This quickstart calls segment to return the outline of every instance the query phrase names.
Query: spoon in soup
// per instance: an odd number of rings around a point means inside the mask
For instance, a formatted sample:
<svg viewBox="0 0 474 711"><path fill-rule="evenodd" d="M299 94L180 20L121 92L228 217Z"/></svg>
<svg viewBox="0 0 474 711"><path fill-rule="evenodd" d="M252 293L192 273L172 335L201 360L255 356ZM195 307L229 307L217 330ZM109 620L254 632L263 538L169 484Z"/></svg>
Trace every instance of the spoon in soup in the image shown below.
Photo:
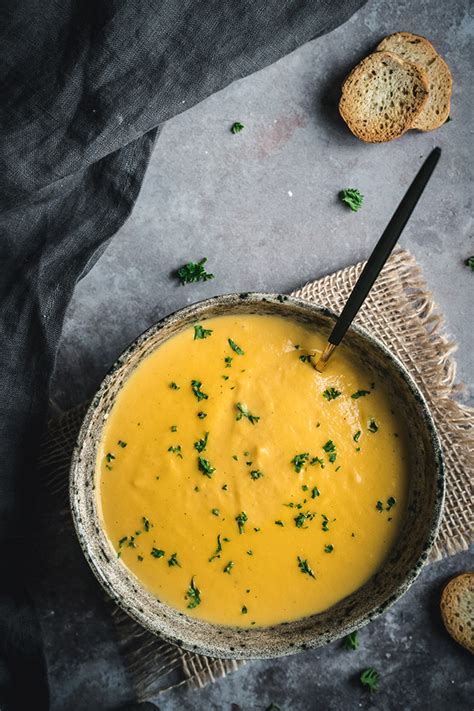
<svg viewBox="0 0 474 711"><path fill-rule="evenodd" d="M437 164L441 154L441 148L435 147L424 162L392 217L385 230L376 245L356 283L328 339L328 343L314 366L318 372L322 373L335 349L340 343L386 262L397 242L428 182Z"/></svg>

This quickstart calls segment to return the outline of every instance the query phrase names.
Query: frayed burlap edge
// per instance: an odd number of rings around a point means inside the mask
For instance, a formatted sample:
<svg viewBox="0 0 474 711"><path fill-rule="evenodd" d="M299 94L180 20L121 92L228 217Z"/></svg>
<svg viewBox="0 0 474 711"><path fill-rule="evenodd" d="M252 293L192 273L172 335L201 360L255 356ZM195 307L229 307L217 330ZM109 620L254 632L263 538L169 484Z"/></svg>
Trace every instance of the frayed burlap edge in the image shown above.
<svg viewBox="0 0 474 711"><path fill-rule="evenodd" d="M389 259L357 317L356 321L384 343L405 364L425 395L437 425L445 457L447 490L445 511L439 534L430 559L437 560L465 549L473 542L472 491L472 474L474 462L474 411L453 399L461 389L455 383L456 365L452 356L457 346L444 334L444 320L436 306L414 257L405 251L399 251ZM119 608L109 601L121 649L139 700L149 700L166 690L185 684L199 689L239 668L245 661L213 659L184 651L145 631ZM79 406L51 422L48 436L43 444L40 471L50 496L54 497L61 525L73 527L67 498L69 464L75 440L87 406ZM294 292L296 296L319 303L339 313L365 264L360 263L313 282Z"/></svg>

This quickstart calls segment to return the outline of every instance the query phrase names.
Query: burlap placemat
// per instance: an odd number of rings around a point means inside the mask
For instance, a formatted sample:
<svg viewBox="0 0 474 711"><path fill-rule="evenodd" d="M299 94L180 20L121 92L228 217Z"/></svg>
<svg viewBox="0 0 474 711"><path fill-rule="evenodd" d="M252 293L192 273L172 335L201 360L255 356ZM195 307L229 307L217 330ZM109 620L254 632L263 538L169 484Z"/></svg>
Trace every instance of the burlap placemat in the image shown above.
<svg viewBox="0 0 474 711"><path fill-rule="evenodd" d="M445 510L440 532L431 555L433 561L466 549L473 541L472 473L474 468L474 411L452 399L460 389L455 383L456 364L452 356L456 346L444 333L444 320L438 311L415 259L407 251L399 251L389 259L355 321L380 339L405 365L419 385L429 404L439 432L445 459L447 492ZM149 700L169 687L186 684L199 688L236 669L244 663L231 660L217 660L186 652L146 632L114 605L112 610L122 651L139 699ZM65 526L72 527L67 498L67 484L69 464L74 442L87 405L66 413L51 423L49 433L42 446L41 472L50 495L61 500L61 517ZM360 263L310 283L296 291L294 295L322 304L339 313L365 264Z"/></svg>

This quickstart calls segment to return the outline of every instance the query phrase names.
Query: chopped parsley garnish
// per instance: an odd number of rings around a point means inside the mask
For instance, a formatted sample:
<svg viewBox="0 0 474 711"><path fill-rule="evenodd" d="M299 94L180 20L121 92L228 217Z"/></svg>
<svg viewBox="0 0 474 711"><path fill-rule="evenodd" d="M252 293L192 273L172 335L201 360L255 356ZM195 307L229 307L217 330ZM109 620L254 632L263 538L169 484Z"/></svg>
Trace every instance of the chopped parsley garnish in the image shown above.
<svg viewBox="0 0 474 711"><path fill-rule="evenodd" d="M241 132L244 128L244 125L238 121L233 123L230 129L230 132L233 134L237 134Z"/></svg>
<svg viewBox="0 0 474 711"><path fill-rule="evenodd" d="M144 531L147 532L153 527L153 525L145 516L141 519L143 520Z"/></svg>
<svg viewBox="0 0 474 711"><path fill-rule="evenodd" d="M233 561L229 561L226 565L223 570L224 573L226 573L230 574L232 569L234 566L235 565Z"/></svg>
<svg viewBox="0 0 474 711"><path fill-rule="evenodd" d="M204 266L207 262L207 258L202 258L198 263L189 262L177 270L177 275L180 280L182 285L189 283L193 283L201 281L205 282L215 277L212 273L207 273Z"/></svg>
<svg viewBox="0 0 474 711"><path fill-rule="evenodd" d="M117 444L122 448L125 448L127 445L127 443L122 440L119 439Z"/></svg>
<svg viewBox="0 0 474 711"><path fill-rule="evenodd" d="M191 383L192 390L198 401L202 400L203 399L208 399L208 395L200 390L202 384L201 381L196 380L192 380Z"/></svg>
<svg viewBox="0 0 474 711"><path fill-rule="evenodd" d="M169 567L173 567L175 566L182 567L177 559L177 553L173 553L169 559L168 560L168 565Z"/></svg>
<svg viewBox="0 0 474 711"><path fill-rule="evenodd" d="M304 525L307 520L313 520L315 515L314 513L310 513L310 512L305 513L301 512L294 519L297 528L306 528L308 527Z"/></svg>
<svg viewBox="0 0 474 711"><path fill-rule="evenodd" d="M122 547L127 540L128 540L128 536L123 536L118 542L119 547Z"/></svg>
<svg viewBox="0 0 474 711"><path fill-rule="evenodd" d="M228 486L229 485L225 484L221 487L222 489L222 490L226 491L228 490Z"/></svg>
<svg viewBox="0 0 474 711"><path fill-rule="evenodd" d="M305 452L297 455L290 461L294 465L296 473L300 473L303 467L308 460L309 458L309 453Z"/></svg>
<svg viewBox="0 0 474 711"><path fill-rule="evenodd" d="M276 524L274 525L277 525L281 527L284 527L284 523L280 520L276 520L274 523Z"/></svg>
<svg viewBox="0 0 474 711"><path fill-rule="evenodd" d="M247 550L247 555L252 556L253 556L253 551L251 550Z"/></svg>
<svg viewBox="0 0 474 711"><path fill-rule="evenodd" d="M235 353L239 355L244 355L245 353L232 339L228 338L228 342L230 346Z"/></svg>
<svg viewBox="0 0 474 711"><path fill-rule="evenodd" d="M309 488L306 484L303 484L301 487L304 492L308 491L308 487Z"/></svg>
<svg viewBox="0 0 474 711"><path fill-rule="evenodd" d="M317 489L317 486L314 486L312 489L311 496L313 499L321 495L320 494L318 487Z"/></svg>
<svg viewBox="0 0 474 711"><path fill-rule="evenodd" d="M256 480L264 476L263 474L264 473L259 470L254 470L250 471L250 476L252 480Z"/></svg>
<svg viewBox="0 0 474 711"><path fill-rule="evenodd" d="M172 425L170 428L171 432L177 432L177 427L176 425Z"/></svg>
<svg viewBox="0 0 474 711"><path fill-rule="evenodd" d="M198 418L201 419L205 419L203 418L207 417L207 414L201 411L197 413Z"/></svg>
<svg viewBox="0 0 474 711"><path fill-rule="evenodd" d="M332 440L328 440L323 446L323 450L329 455L328 458L330 463L334 463L336 459L336 447L333 441Z"/></svg>
<svg viewBox="0 0 474 711"><path fill-rule="evenodd" d="M372 668L368 668L361 673L359 678L362 685L368 688L370 692L377 692L379 683L379 675L377 671Z"/></svg>
<svg viewBox="0 0 474 711"><path fill-rule="evenodd" d="M346 204L353 211L358 211L361 207L363 203L364 197L358 189L350 188L339 191L339 196L342 202Z"/></svg>
<svg viewBox="0 0 474 711"><path fill-rule="evenodd" d="M326 389L323 393L323 397L327 399L329 401L335 399L341 395L341 392L332 387Z"/></svg>
<svg viewBox="0 0 474 711"><path fill-rule="evenodd" d="M224 360L226 365L225 366L225 367L230 369L233 358L230 356L228 356L224 358Z"/></svg>
<svg viewBox="0 0 474 711"><path fill-rule="evenodd" d="M308 354L306 355L301 355L299 356L299 360L304 363L311 363L312 355Z"/></svg>
<svg viewBox="0 0 474 711"><path fill-rule="evenodd" d="M352 400L353 399L357 399L359 398L367 395L371 393L369 392L371 391L360 389L351 395Z"/></svg>
<svg viewBox="0 0 474 711"><path fill-rule="evenodd" d="M309 464L312 465L319 464L323 470L325 468L324 461L322 458L317 457L313 457L310 461Z"/></svg>
<svg viewBox="0 0 474 711"><path fill-rule="evenodd" d="M181 389L180 388L176 383L172 381L169 385L170 389L177 390Z"/></svg>
<svg viewBox="0 0 474 711"><path fill-rule="evenodd" d="M329 521L328 517L324 514L321 514L323 520L322 521L322 530L325 532L329 531Z"/></svg>
<svg viewBox="0 0 474 711"><path fill-rule="evenodd" d="M201 472L206 476L211 479L213 473L215 470L215 468L211 466L210 462L204 458L200 456L198 458L198 467Z"/></svg>
<svg viewBox="0 0 474 711"><path fill-rule="evenodd" d="M392 507L396 504L396 499L392 496L387 499L387 505L386 510L389 511L390 511Z"/></svg>
<svg viewBox="0 0 474 711"><path fill-rule="evenodd" d="M241 403L237 403L236 405L238 412L236 420L240 420L244 417L248 419L251 424L254 424L258 422L261 417L253 415L249 412L247 405Z"/></svg>
<svg viewBox="0 0 474 711"><path fill-rule="evenodd" d="M471 270L474 270L474 256L470 256L472 257L468 257L464 262L465 266L470 267Z"/></svg>
<svg viewBox="0 0 474 711"><path fill-rule="evenodd" d="M358 634L356 630L345 637L343 641L343 645L345 649L351 651L355 651L359 648L360 642L358 638Z"/></svg>
<svg viewBox="0 0 474 711"><path fill-rule="evenodd" d="M108 463L109 463L117 458L110 452L105 455L105 458Z"/></svg>
<svg viewBox="0 0 474 711"><path fill-rule="evenodd" d="M376 503L376 508L379 512L383 512L383 505L382 501L378 500Z"/></svg>
<svg viewBox="0 0 474 711"><path fill-rule="evenodd" d="M182 458L183 458L181 447L182 446L178 445L176 446L171 446L168 448L168 452L171 452L177 455L177 457Z"/></svg>
<svg viewBox="0 0 474 711"><path fill-rule="evenodd" d="M452 121L453 120L450 114L449 114L447 118L444 123L446 124L447 123Z"/></svg>
<svg viewBox="0 0 474 711"><path fill-rule="evenodd" d="M244 606L246 605L242 606L241 610L242 614L247 614L248 611L246 606Z"/></svg>
<svg viewBox="0 0 474 711"><path fill-rule="evenodd" d="M354 442L358 442L361 435L361 430L359 430L354 434L353 438Z"/></svg>
<svg viewBox="0 0 474 711"><path fill-rule="evenodd" d="M143 556L141 555L137 555L137 560L141 562L143 561Z"/></svg>
<svg viewBox="0 0 474 711"><path fill-rule="evenodd" d="M186 593L185 598L189 600L187 607L189 609L193 609L198 606L201 602L200 591L197 587L194 581L194 575L191 580L190 585Z"/></svg>
<svg viewBox="0 0 474 711"><path fill-rule="evenodd" d="M377 422L373 418L369 420L368 426L368 430L373 433L375 433L377 432L379 428Z"/></svg>
<svg viewBox="0 0 474 711"><path fill-rule="evenodd" d="M244 533L244 526L248 519L246 512L242 512L236 516L235 519L238 525L240 535Z"/></svg>
<svg viewBox="0 0 474 711"><path fill-rule="evenodd" d="M332 544L328 544L324 546L324 551L327 553L331 553L334 549L333 545Z"/></svg>
<svg viewBox="0 0 474 711"><path fill-rule="evenodd" d="M302 558L298 556L297 558L298 562L298 566L302 573L306 574L315 579L315 575L307 560Z"/></svg>
<svg viewBox="0 0 474 711"><path fill-rule="evenodd" d="M201 326L200 324L194 326L194 340L203 339L205 339L213 333L212 329L206 329Z"/></svg>
<svg viewBox="0 0 474 711"><path fill-rule="evenodd" d="M220 514L220 510L217 508L213 508L211 511L211 513L215 516L219 516Z"/></svg>
<svg viewBox="0 0 474 711"><path fill-rule="evenodd" d="M220 534L217 537L217 547L215 551L211 557L209 558L209 562L211 562L216 558L220 558L220 554L222 551L221 539Z"/></svg>
<svg viewBox="0 0 474 711"><path fill-rule="evenodd" d="M153 547L151 552L151 556L152 556L155 558L160 558L164 557L165 553L165 551L160 549L158 549L155 547Z"/></svg>
<svg viewBox="0 0 474 711"><path fill-rule="evenodd" d="M208 438L209 433L205 431L205 434L203 438L193 443L196 450L200 453L206 449Z"/></svg>

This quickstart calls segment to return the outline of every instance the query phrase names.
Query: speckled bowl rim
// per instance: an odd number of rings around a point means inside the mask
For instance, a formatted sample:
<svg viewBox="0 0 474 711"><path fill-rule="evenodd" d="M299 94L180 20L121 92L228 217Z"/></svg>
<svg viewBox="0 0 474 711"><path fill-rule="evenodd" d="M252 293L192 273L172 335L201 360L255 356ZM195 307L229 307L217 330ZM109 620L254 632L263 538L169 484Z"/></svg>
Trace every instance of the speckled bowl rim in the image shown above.
<svg viewBox="0 0 474 711"><path fill-rule="evenodd" d="M86 413L74 447L70 469L69 495L74 526L84 555L96 578L112 600L143 628L167 641L192 652L213 657L251 659L276 658L323 646L339 639L364 626L381 615L400 599L416 580L426 562L437 535L443 513L445 494L445 471L441 445L434 421L425 398L411 375L401 361L378 339L359 326L353 324L350 329L388 360L401 376L419 405L423 424L426 429L433 452L433 460L437 465L432 477L436 488L430 522L426 525L427 535L420 554L403 579L382 604L328 633L317 633L314 639L306 640L304 645L289 643L279 646L278 650L260 651L256 654L243 653L223 644L221 648L211 645L191 643L164 628L156 616L151 621L144 610L136 609L115 592L89 545L89 535L80 515L75 476L88 428L102 395L106 391L116 372L141 344L179 318L186 322L196 311L202 321L207 317L201 312L223 303L232 308L236 303L259 304L263 302L268 306L289 302L305 310L309 318L317 314L337 320L337 315L327 307L290 295L262 292L247 292L217 295L185 306L167 315L144 331L127 346L111 367L102 381ZM292 623L282 623L253 629L277 630ZM217 629L240 630L244 629L207 623ZM135 578L140 586L145 587Z"/></svg>

